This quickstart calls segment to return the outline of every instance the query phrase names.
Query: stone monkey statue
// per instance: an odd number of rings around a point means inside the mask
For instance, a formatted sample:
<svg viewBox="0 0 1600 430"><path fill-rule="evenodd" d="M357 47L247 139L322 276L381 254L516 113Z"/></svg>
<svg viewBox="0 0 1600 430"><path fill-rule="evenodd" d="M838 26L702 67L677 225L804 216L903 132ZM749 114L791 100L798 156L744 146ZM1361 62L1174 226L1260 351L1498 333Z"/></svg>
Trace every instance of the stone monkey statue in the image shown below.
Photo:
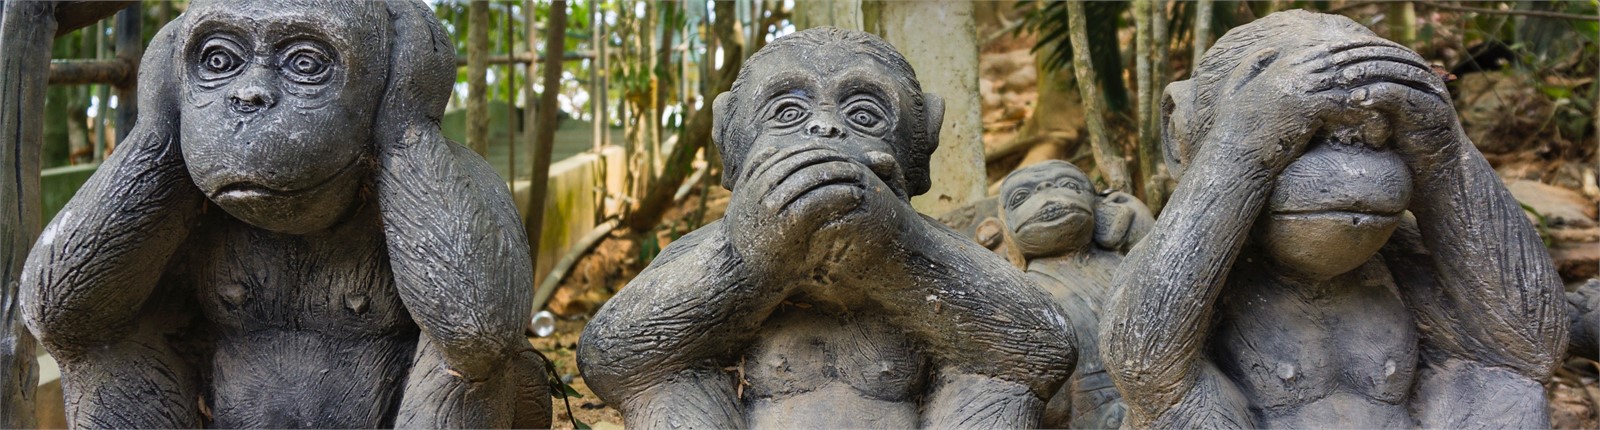
<svg viewBox="0 0 1600 430"><path fill-rule="evenodd" d="M1128 406L1129 422L1137 428L1243 427L1248 428L1350 427L1355 428L1549 428L1543 388L1568 342L1561 283L1536 232L1484 158L1465 137L1442 81L1417 54L1341 16L1288 10L1228 31L1197 66L1193 78L1166 87L1164 149L1179 186L1150 234L1131 251L1115 279L1121 291L1102 320L1100 354Z"/></svg>
<svg viewBox="0 0 1600 430"><path fill-rule="evenodd" d="M1568 349L1570 355L1586 358L1592 360L1600 360L1600 279L1590 279L1580 286L1574 291L1566 293L1567 297L1568 310L1571 339Z"/></svg>
<svg viewBox="0 0 1600 430"><path fill-rule="evenodd" d="M1119 192L1100 196L1086 174L1069 162L1052 160L1028 166L1010 173L1002 182L999 197L999 221L1007 237L1008 248L1019 253L1025 261L1028 276L1052 296L1068 317L1073 327L1080 354L1074 374L1047 405L1042 426L1056 428L1119 428L1126 408L1100 361L1096 344L1099 323L1105 302L1114 295L1113 276L1123 259L1119 251L1140 240L1154 221L1147 207L1131 195Z"/></svg>
<svg viewBox="0 0 1600 430"><path fill-rule="evenodd" d="M1067 321L1047 296L1001 258L914 210L908 199L930 189L929 157L937 144L942 115L942 99L922 92L910 66L891 46L869 33L822 27L779 38L748 58L731 90L715 99L714 137L724 161L724 184L733 192L726 217L676 240L603 307L584 331L577 355L584 378L601 398L619 408L627 426L641 428L861 428L865 427L1036 428L1046 400L1064 383L1075 363L1075 343Z"/></svg>
<svg viewBox="0 0 1600 430"><path fill-rule="evenodd" d="M198 1L156 35L141 64L139 123L41 235L22 276L22 316L62 367L69 422L73 427L542 427L550 425L550 402L541 362L521 333L529 314L531 275L526 237L505 186L482 158L440 136L439 123L455 74L454 49L428 6L420 2Z"/></svg>

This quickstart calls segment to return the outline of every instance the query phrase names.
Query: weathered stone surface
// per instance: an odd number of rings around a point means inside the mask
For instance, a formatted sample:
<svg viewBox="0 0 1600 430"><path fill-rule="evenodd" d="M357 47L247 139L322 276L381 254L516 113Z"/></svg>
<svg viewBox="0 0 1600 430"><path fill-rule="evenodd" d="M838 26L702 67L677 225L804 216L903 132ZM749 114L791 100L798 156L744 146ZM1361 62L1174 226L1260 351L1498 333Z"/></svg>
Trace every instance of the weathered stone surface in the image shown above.
<svg viewBox="0 0 1600 430"><path fill-rule="evenodd" d="M1025 258L1027 274L1056 300L1070 320L1079 343L1080 359L1070 381L1050 399L1042 425L1049 428L1120 428L1125 415L1126 407L1100 360L1097 331L1105 304L1115 296L1113 276L1123 259L1121 252L1137 243L1155 222L1146 206L1131 195L1119 192L1101 196L1084 172L1069 162L1054 160L1028 166L1011 173L1002 182L997 216L1011 248Z"/></svg>
<svg viewBox="0 0 1600 430"><path fill-rule="evenodd" d="M892 47L870 34L825 27L799 32L776 40L748 59L732 89L715 100L715 138L724 163L724 184L733 192L725 217L671 243L645 270L606 304L585 329L578 352L583 376L599 397L622 410L627 427L774 428L952 427L1001 428L1038 427L1046 399L1064 383L1076 361L1075 341L1067 322L1047 295L999 257L913 209L910 198L930 191L931 182L930 157L939 140L944 104L938 96L923 92L909 64Z"/></svg>
<svg viewBox="0 0 1600 430"><path fill-rule="evenodd" d="M1442 81L1418 55L1341 16L1289 10L1229 30L1196 67L1193 79L1172 83L1165 92L1167 166L1180 183L1153 230L1129 255L1116 277L1121 296L1111 301L1100 330L1102 359L1128 405L1128 419L1134 427L1319 427L1329 423L1362 428L1549 427L1543 388L1569 339L1561 283L1538 235L1517 202L1462 131Z"/></svg>
<svg viewBox="0 0 1600 430"><path fill-rule="evenodd" d="M484 160L441 136L438 124L455 75L454 52L430 8L421 2L339 2L319 4L254 1L197 2L157 34L141 63L139 123L44 231L22 275L22 314L43 345L62 364L68 422L80 427L536 427L549 425L550 403L541 362L521 333L529 315L531 277L526 237L504 184Z"/></svg>

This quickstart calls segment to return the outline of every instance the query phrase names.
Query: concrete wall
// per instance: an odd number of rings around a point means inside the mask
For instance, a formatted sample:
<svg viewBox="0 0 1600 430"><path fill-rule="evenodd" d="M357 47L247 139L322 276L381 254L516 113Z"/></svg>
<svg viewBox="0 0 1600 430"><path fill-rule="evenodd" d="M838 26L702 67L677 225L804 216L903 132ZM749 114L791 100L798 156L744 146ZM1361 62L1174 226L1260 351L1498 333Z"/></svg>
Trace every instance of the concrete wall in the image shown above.
<svg viewBox="0 0 1600 430"><path fill-rule="evenodd" d="M537 252L534 285L538 285L548 274L552 266L583 236L592 230L603 215L617 212L617 202L607 202L603 193L605 189L621 190L625 167L623 148L616 146L607 146L599 153L585 152L551 164L543 224L544 234ZM529 180L519 180L514 183L513 195L518 209L526 208L529 194Z"/></svg>

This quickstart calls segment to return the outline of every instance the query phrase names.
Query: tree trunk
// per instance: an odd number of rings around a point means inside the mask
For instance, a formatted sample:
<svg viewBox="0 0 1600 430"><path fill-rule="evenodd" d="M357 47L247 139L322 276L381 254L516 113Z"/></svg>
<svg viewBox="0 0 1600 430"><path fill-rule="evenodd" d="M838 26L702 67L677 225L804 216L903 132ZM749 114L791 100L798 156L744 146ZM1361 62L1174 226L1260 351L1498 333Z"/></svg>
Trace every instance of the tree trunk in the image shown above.
<svg viewBox="0 0 1600 430"><path fill-rule="evenodd" d="M1069 37L1073 50L1073 65L1085 107L1085 117L1095 161L1109 189L1126 192L1132 191L1129 177L1121 151L1117 144L1109 139L1103 115L1106 109L1098 87L1094 83L1099 81L1090 57L1086 18L1083 1L1069 1L1068 8L1070 33Z"/></svg>
<svg viewBox="0 0 1600 430"><path fill-rule="evenodd" d="M556 130L559 110L557 106L562 68L561 56L564 49L567 23L567 1L557 0L550 5L545 44L546 59L542 66L543 91L540 97L536 129L535 151L532 155L532 173L530 184L527 214L525 226L530 242L531 264L537 264L540 245L543 235L543 223L554 137Z"/></svg>
<svg viewBox="0 0 1600 430"><path fill-rule="evenodd" d="M0 428L32 428L35 424L34 406L38 375L35 342L21 320L18 291L20 272L40 227L40 150L44 123L35 116L44 110L51 45L57 28L54 2L11 0L0 5L0 66L0 170L0 246Z"/></svg>
<svg viewBox="0 0 1600 430"><path fill-rule="evenodd" d="M969 1L950 1L908 2L904 1L874 2L879 17L875 20L877 33L900 50L916 71L923 90L944 97L944 115L939 144L930 161L932 186L928 193L911 198L913 206L923 213L940 214L985 196L987 185L982 137L981 102L978 87L978 50L973 4Z"/></svg>
<svg viewBox="0 0 1600 430"><path fill-rule="evenodd" d="M1146 150L1156 144L1152 143L1153 136L1147 116L1153 103L1154 83L1151 62L1154 58L1152 18L1152 0L1133 0L1132 11L1135 23L1135 71L1137 136L1136 143L1137 161L1133 179L1133 184L1137 195L1144 198L1148 181L1153 175L1153 171L1147 165Z"/></svg>
<svg viewBox="0 0 1600 430"><path fill-rule="evenodd" d="M1214 0L1197 0L1193 28L1192 59L1190 66L1190 70L1194 69L1200 62L1210 45L1211 38Z"/></svg>
<svg viewBox="0 0 1600 430"><path fill-rule="evenodd" d="M1167 80L1169 40L1167 36L1168 14L1168 0L1149 0L1152 1L1150 19L1150 54L1148 83L1150 87L1146 109L1141 111L1140 118L1144 131L1141 135L1139 151L1141 175L1144 181L1142 198L1153 213L1158 213L1163 205L1167 194L1167 175L1161 150L1162 134L1162 123L1161 100Z"/></svg>
<svg viewBox="0 0 1600 430"><path fill-rule="evenodd" d="M623 225L635 232L648 232L658 224L667 208L671 206L676 190L693 169L690 165L695 155L710 139L714 100L720 94L730 89L746 56L742 51L745 47L738 42L742 37L734 25L736 13L732 2L715 2L714 9L717 18L713 24L713 32L718 39L724 55L723 66L717 70L716 86L707 89L703 95L707 102L687 118L680 139L666 159L661 174L650 183L651 187L640 199L638 205L625 217Z"/></svg>
<svg viewBox="0 0 1600 430"><path fill-rule="evenodd" d="M116 93L118 101L115 121L116 139L119 143L131 130L138 115L137 105L137 74L139 62L143 52L142 24L143 20L143 11L140 3L135 3L116 14L115 31L115 53L117 58L130 66L130 74L134 78L126 80L124 84L116 87Z"/></svg>
<svg viewBox="0 0 1600 430"><path fill-rule="evenodd" d="M489 121L486 76L487 71L489 14L487 0L472 0L469 5L468 28L468 81L467 120L467 146L480 155L488 157L488 125Z"/></svg>

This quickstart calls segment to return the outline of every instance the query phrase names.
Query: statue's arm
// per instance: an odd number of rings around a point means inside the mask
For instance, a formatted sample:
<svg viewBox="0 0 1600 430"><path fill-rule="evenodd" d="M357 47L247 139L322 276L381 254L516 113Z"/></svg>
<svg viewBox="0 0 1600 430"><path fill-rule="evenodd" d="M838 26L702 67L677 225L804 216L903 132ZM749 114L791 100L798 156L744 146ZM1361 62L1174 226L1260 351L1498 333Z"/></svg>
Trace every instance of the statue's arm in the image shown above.
<svg viewBox="0 0 1600 430"><path fill-rule="evenodd" d="M173 67L176 34L164 28L153 40L143 59L146 71L140 75L140 117L136 126L41 234L30 253L21 278L22 313L29 326L52 354L69 354L116 339L134 328L133 320L156 285L172 255L186 238L192 223L207 203L188 175L179 142L175 94L176 77L164 72Z"/></svg>
<svg viewBox="0 0 1600 430"><path fill-rule="evenodd" d="M407 129L403 141L380 149L380 167L375 185L395 284L407 309L424 334L436 342L444 354L446 364L468 382L492 378L511 355L528 347L522 331L531 313L532 268L526 235L506 186L481 157L439 135L437 128L424 126Z"/></svg>
<svg viewBox="0 0 1600 430"><path fill-rule="evenodd" d="M1571 339L1568 349L1568 354L1593 360L1600 359L1600 332L1600 280L1591 279L1575 291L1567 293L1570 334Z"/></svg>
<svg viewBox="0 0 1600 430"><path fill-rule="evenodd" d="M161 277L172 255L188 235L191 223L200 212L204 199L189 178L173 135L158 131L156 126L136 128L49 224L30 253L21 278L23 311L30 327L53 353L69 352L111 341L135 326L134 319Z"/></svg>
<svg viewBox="0 0 1600 430"><path fill-rule="evenodd" d="M1209 371L1202 355L1216 300L1253 221L1262 209L1274 176L1271 169L1234 145L1204 146L1150 233L1128 254L1116 277L1116 291L1102 319L1099 346L1105 367L1127 402L1132 425L1146 427L1180 403L1212 403L1224 401L1211 391L1194 389L1203 384L1224 385L1229 381Z"/></svg>
<svg viewBox="0 0 1600 430"><path fill-rule="evenodd" d="M1429 228L1417 228L1428 221L1406 219L1382 254L1397 282L1402 299L1413 312L1422 333L1422 362L1413 406L1422 427L1458 428L1484 425L1503 428L1549 427L1543 383L1559 363L1566 341L1566 311L1559 284L1542 247L1517 246L1515 235L1504 235L1503 231L1524 228L1521 213L1500 220L1511 225L1480 225L1475 228L1501 229L1504 242L1478 242L1479 252L1503 249L1505 258L1525 260L1522 264L1504 261L1487 261L1482 255L1468 261L1451 261L1471 258L1458 253L1462 250L1436 246L1427 239ZM1535 267L1521 265L1544 258L1549 279ZM1462 230L1435 231L1431 234L1464 234ZM1470 267L1473 260L1482 267ZM1540 256L1526 255L1536 250ZM1434 192L1420 189L1419 194Z"/></svg>
<svg viewBox="0 0 1600 430"><path fill-rule="evenodd" d="M650 265L606 303L585 328L578 348L578 364L586 381L604 401L619 406L627 426L645 428L742 428L745 424L739 406L738 362L734 359L751 340L769 314L788 296L787 286L754 280L723 235L724 224L719 221L701 228L673 242Z"/></svg>
<svg viewBox="0 0 1600 430"><path fill-rule="evenodd" d="M1497 423L1513 427L1549 426L1541 384L1559 364L1568 339L1563 288L1547 251L1521 207L1462 130L1450 100L1437 76L1427 75L1430 90L1388 82L1367 86L1369 104L1390 117L1395 145L1410 167L1416 184L1410 209L1417 221L1398 230L1384 254L1404 302L1415 313L1422 336L1424 366L1415 407L1425 427L1460 427L1477 423Z"/></svg>

